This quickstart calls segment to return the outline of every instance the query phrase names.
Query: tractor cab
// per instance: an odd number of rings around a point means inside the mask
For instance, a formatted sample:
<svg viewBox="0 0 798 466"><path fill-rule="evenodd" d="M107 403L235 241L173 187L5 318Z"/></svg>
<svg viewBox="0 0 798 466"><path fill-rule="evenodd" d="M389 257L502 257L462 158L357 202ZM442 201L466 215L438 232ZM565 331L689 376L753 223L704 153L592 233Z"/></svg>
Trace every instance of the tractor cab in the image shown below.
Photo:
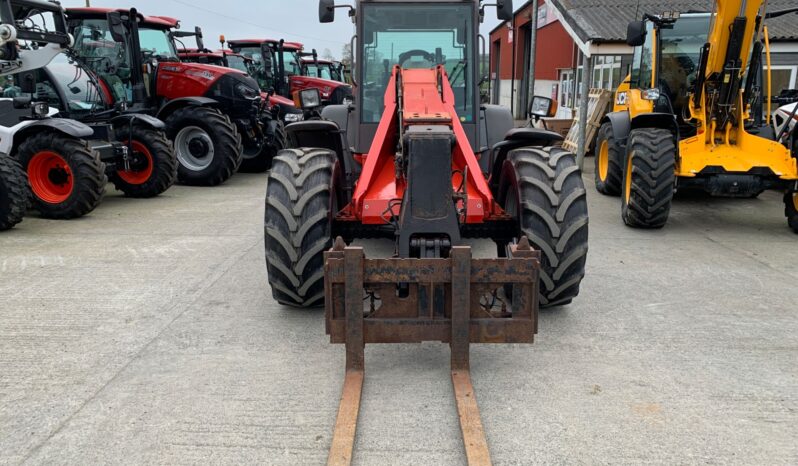
<svg viewBox="0 0 798 466"><path fill-rule="evenodd" d="M263 90L273 90L275 94L290 99L294 99L296 93L308 89L318 89L324 105L333 104L341 104L350 99L352 94L352 87L339 81L304 75L303 70L303 57L310 55L304 52L304 46L300 43L269 39L246 39L244 40L231 40L227 43L232 50L254 60L258 71L256 77Z"/></svg>

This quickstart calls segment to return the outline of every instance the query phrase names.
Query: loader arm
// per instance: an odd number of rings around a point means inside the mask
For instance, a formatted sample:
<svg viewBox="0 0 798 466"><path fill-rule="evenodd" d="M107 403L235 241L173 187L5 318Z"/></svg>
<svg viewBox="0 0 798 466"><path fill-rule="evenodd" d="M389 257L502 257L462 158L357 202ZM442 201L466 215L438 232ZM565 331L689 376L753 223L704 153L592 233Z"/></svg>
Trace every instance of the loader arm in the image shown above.
<svg viewBox="0 0 798 466"><path fill-rule="evenodd" d="M724 132L728 125L739 126L746 113L745 105L740 99L740 91L747 72L755 37L761 34L764 0L716 0L716 9L702 57L693 103L696 108L703 110L705 123Z"/></svg>

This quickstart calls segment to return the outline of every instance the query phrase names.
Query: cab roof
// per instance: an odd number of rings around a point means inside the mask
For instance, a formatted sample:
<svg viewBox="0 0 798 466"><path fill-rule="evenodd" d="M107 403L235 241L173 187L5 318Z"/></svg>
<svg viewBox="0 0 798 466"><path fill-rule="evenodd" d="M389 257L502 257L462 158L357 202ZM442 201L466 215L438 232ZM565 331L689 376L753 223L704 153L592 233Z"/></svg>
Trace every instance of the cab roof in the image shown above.
<svg viewBox="0 0 798 466"><path fill-rule="evenodd" d="M104 18L108 13L113 12L128 13L131 9L121 8L110 8L94 7L90 8L80 7L70 7L65 9L66 15L70 18L84 18L89 19ZM175 29L180 27L180 23L178 19L166 16L144 16L139 12L140 24L151 27L164 29L171 28Z"/></svg>
<svg viewBox="0 0 798 466"><path fill-rule="evenodd" d="M265 43L270 44L275 44L279 43L279 40L271 39L237 39L233 40L228 40L228 43L232 46L245 46L260 45ZM297 42L289 42L287 41L283 43L283 47L287 49L296 50L303 50L305 46L301 43Z"/></svg>

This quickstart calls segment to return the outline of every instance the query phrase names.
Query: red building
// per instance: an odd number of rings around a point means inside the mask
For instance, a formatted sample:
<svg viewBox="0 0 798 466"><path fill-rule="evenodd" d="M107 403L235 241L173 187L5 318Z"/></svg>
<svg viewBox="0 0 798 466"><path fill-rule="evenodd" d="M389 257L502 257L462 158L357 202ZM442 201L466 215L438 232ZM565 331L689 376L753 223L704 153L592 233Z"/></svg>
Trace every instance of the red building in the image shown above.
<svg viewBox="0 0 798 466"><path fill-rule="evenodd" d="M628 22L640 18L644 12L655 14L667 11L711 11L713 2L708 0L539 0L534 93L529 84L531 72L530 63L534 0L529 0L517 9L513 20L501 24L490 33L490 70L491 102L512 108L516 118L523 119L531 95L553 96L560 104L559 118L570 118L579 101L583 53L591 57L589 87L614 90L626 75L631 64L633 49L624 42ZM783 89L798 87L798 29L795 15L788 15L768 21L771 37L772 67L775 95ZM795 7L795 0L769 0L769 12Z"/></svg>

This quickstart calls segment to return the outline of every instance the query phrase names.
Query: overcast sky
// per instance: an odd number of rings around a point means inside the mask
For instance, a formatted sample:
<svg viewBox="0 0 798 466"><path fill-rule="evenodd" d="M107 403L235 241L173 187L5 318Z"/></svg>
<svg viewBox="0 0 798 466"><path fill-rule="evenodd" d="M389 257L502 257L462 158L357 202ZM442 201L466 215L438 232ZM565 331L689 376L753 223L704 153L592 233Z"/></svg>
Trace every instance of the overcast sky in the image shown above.
<svg viewBox="0 0 798 466"><path fill-rule="evenodd" d="M318 0L225 0L221 1L201 0L90 0L91 6L117 8L135 6L142 14L172 16L181 20L181 30L192 30L197 25L202 27L206 48L218 48L218 36L223 33L228 39L241 38L259 38L264 37L303 42L308 50L315 48L321 56L326 48L337 58L341 57L342 49L354 33L354 28L345 11L338 9L336 20L333 24L319 24L318 19ZM486 36L497 24L495 9L491 8L486 12L486 20L482 27L482 33ZM63 6L85 6L86 0L60 0ZM192 39L188 39L187 47L195 46ZM354 3L338 0L339 4Z"/></svg>

